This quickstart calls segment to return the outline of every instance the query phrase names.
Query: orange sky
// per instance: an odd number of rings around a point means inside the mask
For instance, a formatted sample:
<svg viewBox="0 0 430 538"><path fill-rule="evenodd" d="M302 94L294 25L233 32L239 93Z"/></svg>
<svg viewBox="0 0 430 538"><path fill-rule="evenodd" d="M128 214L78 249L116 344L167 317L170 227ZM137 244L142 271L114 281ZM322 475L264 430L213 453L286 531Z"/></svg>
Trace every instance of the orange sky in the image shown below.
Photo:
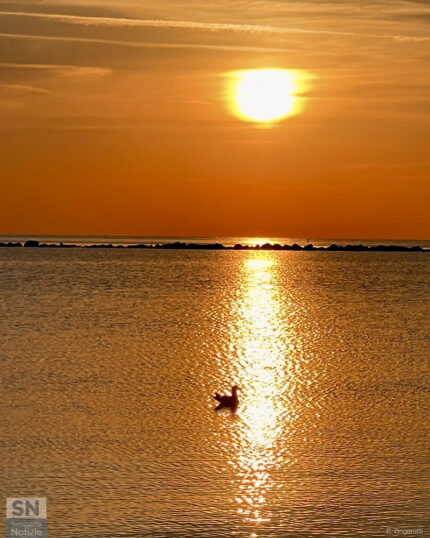
<svg viewBox="0 0 430 538"><path fill-rule="evenodd" d="M193 0L68 0L22 1L0 0L0 234L76 234L93 235L244 236L430 239L430 156L429 152L430 100L430 4L426 1L390 0L342 2L263 0L219 0L211 3ZM302 112L265 128L232 115L228 102L226 73L238 70L272 67L304 71L311 77L302 96Z"/></svg>

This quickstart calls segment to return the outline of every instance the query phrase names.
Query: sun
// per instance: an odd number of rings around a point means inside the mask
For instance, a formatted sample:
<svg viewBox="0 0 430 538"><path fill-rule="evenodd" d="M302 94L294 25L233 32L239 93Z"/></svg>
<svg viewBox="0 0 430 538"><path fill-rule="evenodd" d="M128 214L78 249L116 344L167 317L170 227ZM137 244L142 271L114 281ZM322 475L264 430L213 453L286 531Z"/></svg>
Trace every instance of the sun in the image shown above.
<svg viewBox="0 0 430 538"><path fill-rule="evenodd" d="M299 88L297 73L283 69L256 69L250 70L238 71L231 73L232 77L231 99L233 106L233 112L242 119L250 121L267 123L277 121L297 113L298 105L297 93Z"/></svg>

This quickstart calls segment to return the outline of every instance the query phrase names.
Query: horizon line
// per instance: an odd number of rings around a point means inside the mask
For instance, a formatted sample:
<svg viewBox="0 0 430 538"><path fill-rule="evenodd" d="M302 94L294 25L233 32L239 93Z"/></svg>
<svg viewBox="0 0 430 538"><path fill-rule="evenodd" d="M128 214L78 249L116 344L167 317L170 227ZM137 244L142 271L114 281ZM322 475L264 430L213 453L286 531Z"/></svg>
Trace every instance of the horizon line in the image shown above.
<svg viewBox="0 0 430 538"><path fill-rule="evenodd" d="M69 243L44 243L37 240L28 240L24 242L0 242L0 248L28 248L95 249L118 249L171 250L232 250L239 251L243 250L250 251L321 251L341 252L343 251L376 252L430 252L430 248L424 248L418 245L410 246L389 244L385 245L381 244L373 245L353 244L340 245L336 243L326 246L316 246L309 242L304 246L300 245L296 243L292 244L268 243L252 245L238 243L234 245L227 245L220 243L186 243L178 241L171 243L141 243L122 245L124 244L100 243L83 244Z"/></svg>
<svg viewBox="0 0 430 538"><path fill-rule="evenodd" d="M64 238L83 239L87 238L108 239L138 239L185 240L210 240L235 239L239 240L282 241L305 241L309 243L311 241L351 241L355 242L360 241L373 242L380 241L385 242L392 241L396 242L403 241L411 242L416 241L423 242L430 242L430 238L403 237L399 238L393 237L347 237L323 236L319 237L315 236L264 235L266 234L250 235L171 235L147 234L143 235L123 234L99 234L95 233L91 234L53 233L0 233L0 243L3 238L20 238L24 239L53 238Z"/></svg>

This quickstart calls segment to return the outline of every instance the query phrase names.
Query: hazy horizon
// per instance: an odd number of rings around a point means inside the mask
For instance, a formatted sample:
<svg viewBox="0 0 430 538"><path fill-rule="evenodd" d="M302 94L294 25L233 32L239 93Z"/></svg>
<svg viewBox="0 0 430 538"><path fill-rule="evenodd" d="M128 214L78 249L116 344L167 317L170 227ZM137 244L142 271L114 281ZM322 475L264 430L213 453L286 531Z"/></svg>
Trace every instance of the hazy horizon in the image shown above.
<svg viewBox="0 0 430 538"><path fill-rule="evenodd" d="M430 239L402 238L368 238L360 237L356 238L302 237L274 237L252 236L171 236L149 235L134 236L132 235L91 235L57 234L0 234L0 242L32 240L38 240L41 242L58 242L83 243L87 244L94 243L110 243L114 244L129 243L172 243L177 241L184 242L204 243L217 242L227 246L235 244L252 244L254 245L267 243L274 244L291 244L296 243L301 244L314 243L316 247L332 243L336 243L345 245L349 242L353 243L374 244L413 244L427 246L427 242L430 246Z"/></svg>

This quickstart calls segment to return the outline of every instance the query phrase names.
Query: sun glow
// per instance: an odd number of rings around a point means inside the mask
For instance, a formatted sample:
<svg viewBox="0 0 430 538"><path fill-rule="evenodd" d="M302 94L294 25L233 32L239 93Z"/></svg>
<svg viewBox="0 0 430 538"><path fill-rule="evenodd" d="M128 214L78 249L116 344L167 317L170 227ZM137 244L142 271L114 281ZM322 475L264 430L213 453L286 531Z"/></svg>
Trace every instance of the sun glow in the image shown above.
<svg viewBox="0 0 430 538"><path fill-rule="evenodd" d="M231 74L232 78L231 99L234 113L242 119L250 121L267 123L277 121L297 113L300 109L298 95L301 85L301 78L298 72L281 69L258 69L254 70L237 71Z"/></svg>

